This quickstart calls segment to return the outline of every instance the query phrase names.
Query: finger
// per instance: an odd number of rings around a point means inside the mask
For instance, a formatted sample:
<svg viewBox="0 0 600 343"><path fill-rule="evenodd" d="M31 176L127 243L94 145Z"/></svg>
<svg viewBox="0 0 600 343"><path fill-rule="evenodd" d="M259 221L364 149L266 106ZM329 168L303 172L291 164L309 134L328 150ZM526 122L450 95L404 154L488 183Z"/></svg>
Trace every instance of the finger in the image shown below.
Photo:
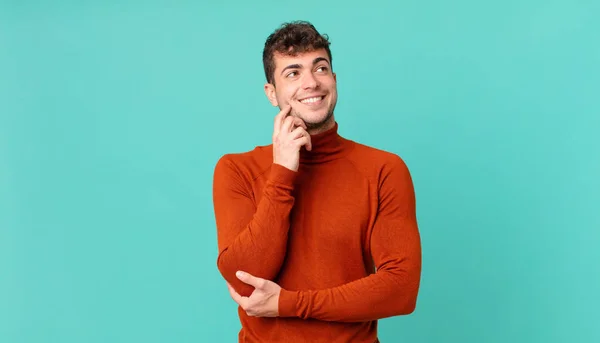
<svg viewBox="0 0 600 343"><path fill-rule="evenodd" d="M292 130L292 126L295 122L297 117L289 116L284 119L282 124L280 133L288 133Z"/></svg>
<svg viewBox="0 0 600 343"><path fill-rule="evenodd" d="M234 301L239 304L241 300L241 295L239 295L231 285L232 284L227 283L228 290L230 294Z"/></svg>
<svg viewBox="0 0 600 343"><path fill-rule="evenodd" d="M235 290L228 282L227 285L230 294L233 299L236 303L244 308L246 307L247 299L246 297L242 297L239 293L238 294Z"/></svg>
<svg viewBox="0 0 600 343"><path fill-rule="evenodd" d="M306 148L308 151L312 150L312 142L310 134L306 131L303 131L303 135L305 139L306 137L306 142L305 144Z"/></svg>
<svg viewBox="0 0 600 343"><path fill-rule="evenodd" d="M264 287L265 281L266 280L251 275L248 273L240 271L239 270L236 274L236 275L241 281L252 286L256 288L260 288Z"/></svg>
<svg viewBox="0 0 600 343"><path fill-rule="evenodd" d="M284 107L281 110L275 117L274 122L274 135L275 135L279 134L283 120L288 114L289 113L291 109L291 104L290 106L289 104Z"/></svg>
<svg viewBox="0 0 600 343"><path fill-rule="evenodd" d="M291 133L291 137L292 139L296 139L306 135L308 134L306 130L302 127L296 127Z"/></svg>
<svg viewBox="0 0 600 343"><path fill-rule="evenodd" d="M293 125L296 127L301 127L307 130L307 127L305 123L301 118L295 117L294 116L294 121Z"/></svg>
<svg viewBox="0 0 600 343"><path fill-rule="evenodd" d="M311 141L310 136L308 133L304 134L303 132L302 137L296 139L295 142L299 144L299 146L306 146L306 149L309 151L313 150L312 149L312 145Z"/></svg>

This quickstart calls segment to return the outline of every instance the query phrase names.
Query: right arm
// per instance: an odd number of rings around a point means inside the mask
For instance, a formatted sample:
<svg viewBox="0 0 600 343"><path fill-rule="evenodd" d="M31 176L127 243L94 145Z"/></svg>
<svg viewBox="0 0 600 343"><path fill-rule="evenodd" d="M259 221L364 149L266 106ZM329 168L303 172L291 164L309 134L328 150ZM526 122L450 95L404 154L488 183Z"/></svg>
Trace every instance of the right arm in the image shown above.
<svg viewBox="0 0 600 343"><path fill-rule="evenodd" d="M306 130L306 125L298 118L287 116L291 108L287 107L275 117L273 137L273 163L259 202L254 205L251 186L227 155L220 159L215 168L213 187L213 198L217 229L219 255L217 261L218 268L225 279L240 295L248 296L254 291L252 287L240 281L234 274L240 270L268 280L273 280L279 272L286 254L288 232L290 224L289 216L294 203L292 192L299 165L299 150L304 145L311 149L310 136Z"/></svg>
<svg viewBox="0 0 600 343"><path fill-rule="evenodd" d="M294 199L292 195L293 183L296 173L280 165L273 164L260 200L255 207L248 187L232 162L226 158L221 158L217 164L215 171L213 189L213 197L216 222L219 254L217 264L219 270L227 282L239 293L248 297L254 289L236 278L235 273L239 270L244 270L269 280L273 280L279 271L285 257L289 225L289 215L294 203Z"/></svg>

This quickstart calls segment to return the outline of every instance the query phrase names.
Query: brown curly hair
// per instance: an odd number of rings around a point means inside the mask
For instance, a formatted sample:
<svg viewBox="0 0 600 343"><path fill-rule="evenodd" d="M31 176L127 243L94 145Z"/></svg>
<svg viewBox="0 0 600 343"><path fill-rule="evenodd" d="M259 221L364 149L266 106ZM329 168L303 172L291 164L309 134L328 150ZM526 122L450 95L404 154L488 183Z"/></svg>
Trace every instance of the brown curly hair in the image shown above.
<svg viewBox="0 0 600 343"><path fill-rule="evenodd" d="M293 21L284 24L269 36L266 41L263 52L263 63L265 75L268 83L274 84L274 75L275 67L274 56L275 52L291 56L295 56L300 53L309 52L321 49L325 49L328 55L330 66L332 62L331 52L329 46L330 44L328 36L324 34L320 34L312 24L306 21Z"/></svg>

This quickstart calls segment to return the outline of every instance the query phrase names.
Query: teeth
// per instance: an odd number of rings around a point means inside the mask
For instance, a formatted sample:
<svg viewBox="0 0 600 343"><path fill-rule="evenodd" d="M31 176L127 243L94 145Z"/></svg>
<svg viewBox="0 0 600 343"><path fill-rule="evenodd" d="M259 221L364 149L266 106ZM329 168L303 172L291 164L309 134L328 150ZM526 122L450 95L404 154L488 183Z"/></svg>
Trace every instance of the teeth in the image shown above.
<svg viewBox="0 0 600 343"><path fill-rule="evenodd" d="M313 103L319 101L324 97L320 96L318 97L316 97L304 99L299 102L306 103Z"/></svg>

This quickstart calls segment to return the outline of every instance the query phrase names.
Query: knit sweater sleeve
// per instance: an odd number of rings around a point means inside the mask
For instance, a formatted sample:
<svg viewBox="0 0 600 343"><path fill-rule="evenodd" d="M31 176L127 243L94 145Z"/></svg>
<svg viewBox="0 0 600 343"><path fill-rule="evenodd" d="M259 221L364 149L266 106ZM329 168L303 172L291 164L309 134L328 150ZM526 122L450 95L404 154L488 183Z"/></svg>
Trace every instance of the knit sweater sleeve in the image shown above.
<svg viewBox="0 0 600 343"><path fill-rule="evenodd" d="M289 225L289 217L294 201L292 194L295 172L277 164L272 165L259 202L255 204L249 177L241 172L226 154L218 162L215 168L213 183L213 202L217 230L218 250L217 266L224 279L231 284L238 293L244 296L249 296L255 288L240 281L235 275L236 271L241 270L262 278L272 280L278 273L285 257Z"/></svg>
<svg viewBox="0 0 600 343"><path fill-rule="evenodd" d="M392 165L385 168L379 186L379 208L371 236L370 246L373 259L376 266L376 273L330 289L289 291L282 289L279 300L279 315L283 317L298 317L304 319L310 318L327 321L350 322L367 321L412 313L415 308L420 281L421 265L421 247L416 217L414 188L408 169L402 160L398 158Z"/></svg>

